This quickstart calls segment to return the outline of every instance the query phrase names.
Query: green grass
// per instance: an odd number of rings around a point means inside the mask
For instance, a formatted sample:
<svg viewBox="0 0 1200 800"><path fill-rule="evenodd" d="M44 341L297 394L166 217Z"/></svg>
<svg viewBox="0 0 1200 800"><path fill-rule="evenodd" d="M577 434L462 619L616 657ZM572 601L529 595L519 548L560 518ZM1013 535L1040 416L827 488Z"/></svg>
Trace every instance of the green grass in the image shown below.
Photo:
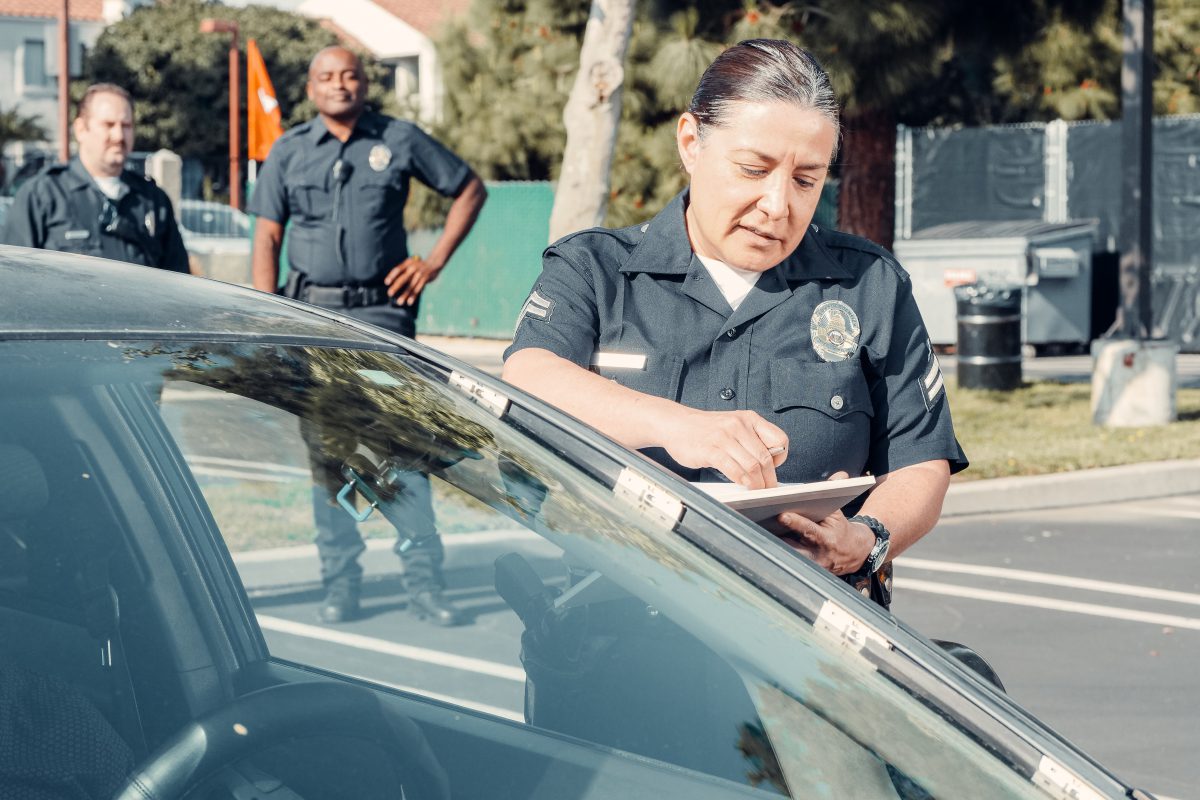
<svg viewBox="0 0 1200 800"><path fill-rule="evenodd" d="M1011 392L959 389L947 380L951 408L958 437L972 465L955 480L965 480L1024 475L1035 475L1149 461L1200 457L1200 389L1179 389L1175 395L1179 421L1166 426L1142 428L1108 428L1094 425L1091 420L1090 383L1033 382Z"/></svg>
<svg viewBox="0 0 1200 800"><path fill-rule="evenodd" d="M283 483L248 481L213 481L202 483L202 492L230 550L236 552L261 548L311 544L315 534L311 502L311 484L306 480L294 480ZM509 520L487 506L439 480L432 482L438 531L443 535L513 526ZM396 539L396 529L379 513L374 513L358 528L364 539L377 538Z"/></svg>

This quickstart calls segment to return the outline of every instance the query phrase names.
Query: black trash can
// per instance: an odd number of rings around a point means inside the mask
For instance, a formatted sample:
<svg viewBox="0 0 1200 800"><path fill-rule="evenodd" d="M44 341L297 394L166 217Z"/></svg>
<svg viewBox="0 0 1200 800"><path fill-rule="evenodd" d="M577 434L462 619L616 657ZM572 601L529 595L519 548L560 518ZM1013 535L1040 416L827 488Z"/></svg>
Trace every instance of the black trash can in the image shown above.
<svg viewBox="0 0 1200 800"><path fill-rule="evenodd" d="M1022 380L1021 333L1022 311L1022 290L1020 286L975 284L955 287L957 311L957 375L959 388L1011 390L1019 387Z"/></svg>

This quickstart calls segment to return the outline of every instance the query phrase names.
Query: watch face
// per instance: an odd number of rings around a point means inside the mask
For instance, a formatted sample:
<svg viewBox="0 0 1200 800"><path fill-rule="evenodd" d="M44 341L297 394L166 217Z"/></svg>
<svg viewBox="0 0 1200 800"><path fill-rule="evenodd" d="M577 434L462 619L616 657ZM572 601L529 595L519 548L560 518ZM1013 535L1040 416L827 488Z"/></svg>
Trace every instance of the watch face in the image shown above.
<svg viewBox="0 0 1200 800"><path fill-rule="evenodd" d="M886 562L890 547L890 539L877 540L876 545L871 554L870 559L872 567L871 572L877 572Z"/></svg>

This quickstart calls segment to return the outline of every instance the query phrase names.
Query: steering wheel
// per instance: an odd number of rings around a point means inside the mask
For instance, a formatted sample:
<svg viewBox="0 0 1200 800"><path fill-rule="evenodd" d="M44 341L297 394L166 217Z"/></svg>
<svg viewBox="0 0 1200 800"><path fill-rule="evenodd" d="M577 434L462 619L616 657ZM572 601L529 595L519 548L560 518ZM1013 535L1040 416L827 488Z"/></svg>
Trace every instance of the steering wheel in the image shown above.
<svg viewBox="0 0 1200 800"><path fill-rule="evenodd" d="M434 796L445 786L445 777L433 759L419 728L410 719L386 717L375 695L364 687L328 681L276 685L250 693L184 726L137 767L113 800L178 800L222 769L270 747L309 737L334 737L362 740L385 747L397 757L389 759L397 785L404 785L404 779L433 780ZM399 769L407 759L426 775L401 774Z"/></svg>

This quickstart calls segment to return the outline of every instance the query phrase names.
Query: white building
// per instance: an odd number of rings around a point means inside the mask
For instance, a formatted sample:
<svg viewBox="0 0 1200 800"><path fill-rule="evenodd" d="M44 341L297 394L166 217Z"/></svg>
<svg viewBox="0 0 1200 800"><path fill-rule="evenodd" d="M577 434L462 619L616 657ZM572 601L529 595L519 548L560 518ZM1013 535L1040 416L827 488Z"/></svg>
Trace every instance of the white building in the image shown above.
<svg viewBox="0 0 1200 800"><path fill-rule="evenodd" d="M296 9L299 13L328 22L340 33L351 38L380 61L393 67L395 71L395 90L402 103L413 103L422 119L434 120L440 112L443 91L441 73L433 40L443 24L465 13L471 0L304 0Z"/></svg>
<svg viewBox="0 0 1200 800"><path fill-rule="evenodd" d="M51 148L56 152L58 145L58 20L59 0L0 0L0 109L7 111L16 108L22 115L38 117L47 132ZM72 78L80 76L84 54L94 43L106 26L125 15L130 8L124 0L69 0L69 73Z"/></svg>

